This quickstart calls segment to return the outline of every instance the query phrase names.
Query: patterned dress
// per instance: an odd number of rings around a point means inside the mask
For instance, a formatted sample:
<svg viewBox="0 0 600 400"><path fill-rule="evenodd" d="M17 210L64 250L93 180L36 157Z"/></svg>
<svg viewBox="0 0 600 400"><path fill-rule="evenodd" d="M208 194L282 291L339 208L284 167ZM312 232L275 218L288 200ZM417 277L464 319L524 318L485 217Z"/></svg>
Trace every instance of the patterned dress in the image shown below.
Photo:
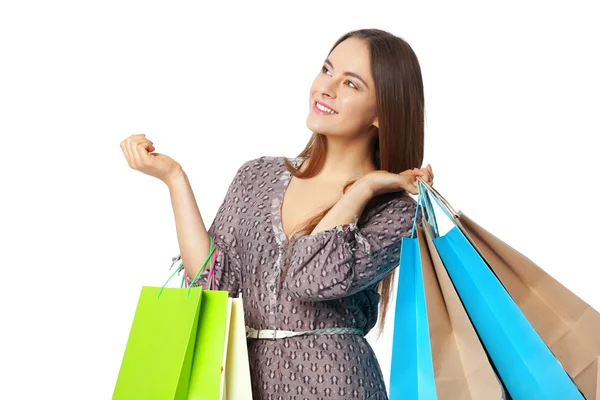
<svg viewBox="0 0 600 400"><path fill-rule="evenodd" d="M215 289L229 291L231 298L242 294L246 325L255 329L274 329L298 331L340 327L361 328L366 335L377 322L379 297L375 286L398 265L402 238L410 236L417 202L408 195L365 209L359 227L357 215L353 223L340 225L317 233L288 239L282 229L281 206L291 175L287 170L281 157L264 156L244 163L238 170L208 232L220 249L215 264ZM364 336L351 334L310 335L280 339L248 339L251 376L254 400L387 399L383 376L374 352ZM196 284L205 284L209 270L205 268ZM305 158L289 159L298 168Z"/></svg>

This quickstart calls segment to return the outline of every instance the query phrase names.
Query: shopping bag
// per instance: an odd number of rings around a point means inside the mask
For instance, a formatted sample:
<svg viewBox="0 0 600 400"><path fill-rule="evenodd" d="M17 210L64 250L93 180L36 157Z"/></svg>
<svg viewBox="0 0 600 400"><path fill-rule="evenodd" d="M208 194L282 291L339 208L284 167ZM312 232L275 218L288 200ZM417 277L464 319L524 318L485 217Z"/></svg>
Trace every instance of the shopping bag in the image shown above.
<svg viewBox="0 0 600 400"><path fill-rule="evenodd" d="M600 400L600 313L599 313L526 257L476 223L463 213L459 212L456 220L456 224L486 261L524 314L588 400Z"/></svg>
<svg viewBox="0 0 600 400"><path fill-rule="evenodd" d="M392 369L390 377L390 399L421 398L435 398L435 393L439 399L466 400L492 400L505 398L504 390L496 375L443 266L432 242L433 231L437 231L437 223L430 203L426 197L419 197L419 204L423 201L423 208L418 210L423 212L421 226L416 226L417 214L414 219L412 238L416 231L420 263L412 263L421 268L422 276L414 275L417 279L411 282L412 270L406 262L414 259L409 247L402 248L398 286L398 298L396 304L397 318L394 325L394 343L392 355ZM420 337L412 333L407 334L407 322L410 327L416 326L414 319L402 320L407 314L412 317L418 308L410 300L406 301L407 296L411 299L415 298L413 290L425 298L426 309L420 311L427 314L429 337L420 336L422 340L421 347L425 347L420 365L411 358L403 355L413 349L418 350L420 346L412 346L412 341L405 342L407 338ZM425 365L425 382L429 391L428 395L417 374ZM432 364L434 375L432 380L431 369ZM431 342L427 350L427 340Z"/></svg>
<svg viewBox="0 0 600 400"><path fill-rule="evenodd" d="M252 395L248 354L246 340L242 298L228 298L228 291L210 290L204 290L200 315L199 326L190 378L190 385L188 395L188 400L252 400Z"/></svg>
<svg viewBox="0 0 600 400"><path fill-rule="evenodd" d="M225 394L227 400L252 400L252 392L246 332L246 326L244 316L243 299L241 297L232 299L232 303L227 350L225 373Z"/></svg>
<svg viewBox="0 0 600 400"><path fill-rule="evenodd" d="M165 288L159 296L160 287L143 286L141 291L113 395L113 400L186 400L187 396L202 296L202 288L198 287L189 289Z"/></svg>
<svg viewBox="0 0 600 400"><path fill-rule="evenodd" d="M550 399L583 399L582 395L569 376L486 263L459 228L455 225L450 231L433 239L434 245L479 336L512 398L517 400ZM422 180L418 178L420 191L425 190L424 195L432 198L456 225L448 202Z"/></svg>
<svg viewBox="0 0 600 400"><path fill-rule="evenodd" d="M415 225L411 237L402 237L401 245L398 282L393 335L389 395L390 400L408 399L431 400L437 399L434 377L425 295L421 262L423 247L419 237L415 237Z"/></svg>
<svg viewBox="0 0 600 400"><path fill-rule="evenodd" d="M433 227L424 219L419 229L421 242L426 241L422 255L423 276L433 358L433 364L437 393L439 400L497 400L506 398L505 391L496 374L446 271L433 243Z"/></svg>
<svg viewBox="0 0 600 400"><path fill-rule="evenodd" d="M228 332L231 309L231 302L227 291L204 290L199 321L200 328L197 335L190 379L190 385L188 395L188 400L220 400L225 398L225 376L224 369L227 353Z"/></svg>
<svg viewBox="0 0 600 400"><path fill-rule="evenodd" d="M113 394L113 400L184 400L188 398L190 379L195 351L199 319L203 295L203 287L195 287L183 288L183 279L180 288L165 288L167 284L177 272L176 270L162 287L143 286L141 291ZM194 279L196 279L216 249L210 239L210 253Z"/></svg>
<svg viewBox="0 0 600 400"><path fill-rule="evenodd" d="M214 252L212 266L207 275L206 287L204 288L199 320L199 327L196 340L188 394L188 400L252 400L252 394L245 328L243 302L242 298L228 298L228 291L214 290Z"/></svg>

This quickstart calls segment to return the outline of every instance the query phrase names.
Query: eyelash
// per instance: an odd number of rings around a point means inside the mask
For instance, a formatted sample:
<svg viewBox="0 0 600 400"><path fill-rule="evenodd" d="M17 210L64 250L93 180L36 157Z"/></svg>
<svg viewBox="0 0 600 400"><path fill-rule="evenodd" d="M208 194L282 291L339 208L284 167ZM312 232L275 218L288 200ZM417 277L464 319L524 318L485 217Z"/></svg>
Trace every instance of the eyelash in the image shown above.
<svg viewBox="0 0 600 400"><path fill-rule="evenodd" d="M353 83L351 84L355 86L354 87L353 89L354 89L358 90L358 86L352 81L351 80L347 80L347 82ZM323 66L321 72L325 72L323 71L325 70L329 71L328 70L326 66Z"/></svg>

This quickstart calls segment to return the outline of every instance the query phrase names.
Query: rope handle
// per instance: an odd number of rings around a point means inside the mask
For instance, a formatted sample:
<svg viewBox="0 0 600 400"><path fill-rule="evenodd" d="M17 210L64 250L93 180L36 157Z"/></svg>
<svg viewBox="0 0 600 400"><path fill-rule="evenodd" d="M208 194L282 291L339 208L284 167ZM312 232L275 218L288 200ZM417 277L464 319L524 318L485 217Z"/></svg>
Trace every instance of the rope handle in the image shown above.
<svg viewBox="0 0 600 400"><path fill-rule="evenodd" d="M216 248L216 246L213 246L213 240L211 236L209 236L210 244L209 243L210 250L208 255L201 267L190 284L188 290L186 297L189 297L190 292L194 284L203 270L205 266L209 259L211 259ZM161 288L158 293L159 298L164 288L177 272L181 269L179 268L176 268L172 275L166 281ZM185 280L185 269L182 278L181 289L183 287ZM179 267L183 267L183 262L181 262ZM214 266L210 268L212 270Z"/></svg>

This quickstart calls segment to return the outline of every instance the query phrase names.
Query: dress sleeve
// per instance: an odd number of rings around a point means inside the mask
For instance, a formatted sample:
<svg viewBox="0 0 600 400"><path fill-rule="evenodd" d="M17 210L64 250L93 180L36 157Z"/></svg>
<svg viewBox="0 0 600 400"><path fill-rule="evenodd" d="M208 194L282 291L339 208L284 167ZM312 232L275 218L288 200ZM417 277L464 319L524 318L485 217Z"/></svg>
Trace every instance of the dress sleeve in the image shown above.
<svg viewBox="0 0 600 400"><path fill-rule="evenodd" d="M301 237L296 241L291 243L289 267L282 280L281 289L295 298L304 301L324 301L352 295L383 280L399 263L402 237L410 237L417 205L416 201L410 197L393 199L375 208L362 227L357 226L358 218L353 223L340 225L311 235ZM421 223L422 207L420 207L416 222Z"/></svg>
<svg viewBox="0 0 600 400"><path fill-rule="evenodd" d="M237 224L239 224L239 216L242 200L245 190L245 182L244 177L251 161L247 161L238 169L216 214L212 223L207 232L213 239L213 244L219 249L214 268L214 290L227 290L230 297L237 297L241 273L240 258L237 249L237 242L235 234ZM205 265L203 270L198 277L193 286L206 287L213 256ZM172 258L173 263L177 262L180 273L185 273L181 259L181 254ZM194 277L190 277L186 274L185 279L189 286ZM212 284L208 289L213 289Z"/></svg>

